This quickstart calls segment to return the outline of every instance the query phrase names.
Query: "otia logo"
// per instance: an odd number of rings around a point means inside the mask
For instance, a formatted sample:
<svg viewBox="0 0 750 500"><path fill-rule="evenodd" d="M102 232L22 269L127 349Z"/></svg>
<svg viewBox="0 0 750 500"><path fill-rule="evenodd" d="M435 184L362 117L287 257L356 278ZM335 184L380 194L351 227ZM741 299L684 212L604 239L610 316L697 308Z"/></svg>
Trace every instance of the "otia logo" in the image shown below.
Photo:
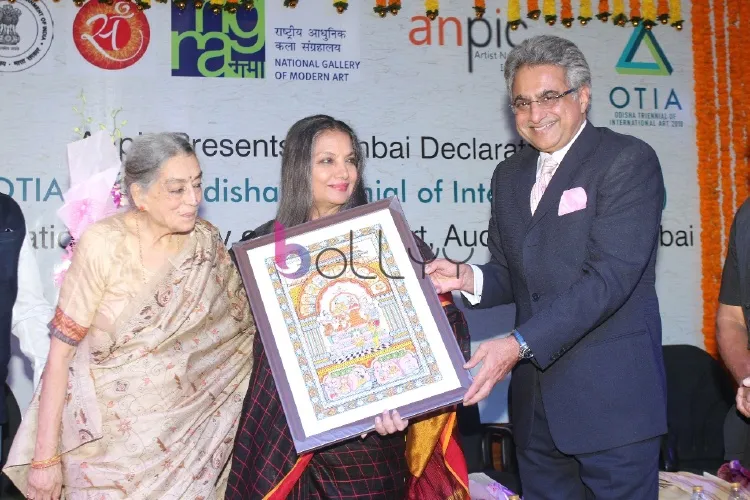
<svg viewBox="0 0 750 500"><path fill-rule="evenodd" d="M631 75L651 75L668 76L673 72L673 68L664 53L651 30L645 30L642 23L638 28L636 28L630 38L617 63L616 68L617 73ZM635 56L642 43L645 43L653 59L653 62L638 62L634 61Z"/></svg>
<svg viewBox="0 0 750 500"><path fill-rule="evenodd" d="M209 77L264 78L265 60L265 39L264 0L255 0L253 8L249 10L244 8L238 9L235 15L222 11L216 15L207 8L181 10L173 2L171 11L172 27L172 76Z"/></svg>
<svg viewBox="0 0 750 500"><path fill-rule="evenodd" d="M147 50L150 39L150 28L146 16L130 1L119 1L109 4L94 0L89 0L78 12L73 23L73 39L78 51L89 63L106 70L118 70L131 66L140 60Z"/></svg>

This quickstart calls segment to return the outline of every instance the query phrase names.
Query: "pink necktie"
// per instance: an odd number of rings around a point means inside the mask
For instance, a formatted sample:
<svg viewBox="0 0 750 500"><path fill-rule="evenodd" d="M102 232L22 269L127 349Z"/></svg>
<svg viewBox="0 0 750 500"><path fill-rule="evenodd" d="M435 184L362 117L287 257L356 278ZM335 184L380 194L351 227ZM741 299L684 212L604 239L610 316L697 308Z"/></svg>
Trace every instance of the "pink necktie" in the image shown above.
<svg viewBox="0 0 750 500"><path fill-rule="evenodd" d="M530 198L531 213L533 215L558 165L551 155L545 155L542 164L540 174L532 188Z"/></svg>

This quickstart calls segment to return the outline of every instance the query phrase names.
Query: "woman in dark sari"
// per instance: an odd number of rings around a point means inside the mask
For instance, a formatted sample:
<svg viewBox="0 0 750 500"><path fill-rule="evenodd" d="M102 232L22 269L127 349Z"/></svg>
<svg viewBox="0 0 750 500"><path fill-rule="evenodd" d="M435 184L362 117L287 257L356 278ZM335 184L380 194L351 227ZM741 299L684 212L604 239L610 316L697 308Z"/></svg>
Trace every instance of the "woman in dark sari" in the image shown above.
<svg viewBox="0 0 750 500"><path fill-rule="evenodd" d="M456 426L455 411L449 410L414 421L404 433L405 422L395 413L392 419L386 414L376 420L376 433L342 442L312 453L297 455L261 339L256 335L253 352L253 370L236 439L232 466L226 494L226 499L393 499L410 498L431 499L468 499L468 477L463 454L454 437ZM276 218L243 235L243 241L272 233L275 221L288 228L367 203L363 176L364 156L356 135L348 125L328 116L318 115L302 119L291 127L285 140L281 174L281 197ZM469 338L465 320L448 295L440 298L466 358L468 359ZM433 256L428 246L415 237L424 258L430 260Z"/></svg>

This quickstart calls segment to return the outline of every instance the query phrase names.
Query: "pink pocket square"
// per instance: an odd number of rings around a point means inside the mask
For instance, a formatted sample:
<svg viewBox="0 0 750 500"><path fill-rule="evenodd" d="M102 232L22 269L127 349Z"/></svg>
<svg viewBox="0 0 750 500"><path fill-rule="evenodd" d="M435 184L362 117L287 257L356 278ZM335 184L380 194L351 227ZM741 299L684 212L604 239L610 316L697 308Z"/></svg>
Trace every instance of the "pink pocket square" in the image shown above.
<svg viewBox="0 0 750 500"><path fill-rule="evenodd" d="M586 208L587 202L587 196L585 190L581 187L577 187L564 191L561 197L558 210L558 216L564 215L581 210Z"/></svg>

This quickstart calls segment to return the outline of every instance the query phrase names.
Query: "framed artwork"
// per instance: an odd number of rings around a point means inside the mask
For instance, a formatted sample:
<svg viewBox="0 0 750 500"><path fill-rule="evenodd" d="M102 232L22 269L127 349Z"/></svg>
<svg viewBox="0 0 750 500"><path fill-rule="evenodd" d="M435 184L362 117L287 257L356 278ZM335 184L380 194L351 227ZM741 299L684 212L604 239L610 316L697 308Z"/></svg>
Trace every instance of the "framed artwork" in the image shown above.
<svg viewBox="0 0 750 500"><path fill-rule="evenodd" d="M423 260L397 198L389 198L287 229L277 226L272 234L232 245L298 454L362 434L374 428L374 417L386 410L398 410L402 418L409 418L460 402L471 382L469 372L463 368L464 359L431 281L424 273Z"/></svg>

